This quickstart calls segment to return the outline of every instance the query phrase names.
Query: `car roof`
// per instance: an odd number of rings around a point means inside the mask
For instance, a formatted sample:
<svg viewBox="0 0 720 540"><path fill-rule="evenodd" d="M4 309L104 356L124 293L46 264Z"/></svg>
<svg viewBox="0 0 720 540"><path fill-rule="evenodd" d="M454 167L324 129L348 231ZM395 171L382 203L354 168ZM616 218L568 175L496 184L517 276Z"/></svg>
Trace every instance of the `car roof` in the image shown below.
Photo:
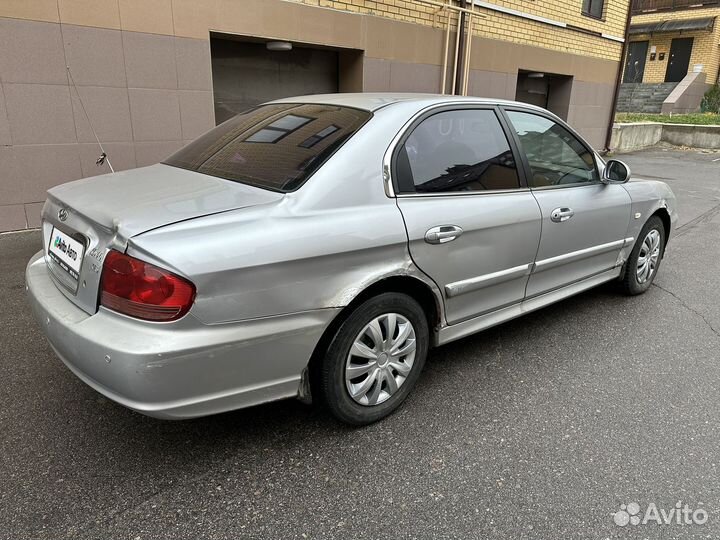
<svg viewBox="0 0 720 540"><path fill-rule="evenodd" d="M419 108L436 104L475 103L489 105L519 105L526 108L544 110L538 107L524 103L519 103L514 101L490 98L422 93L350 93L320 94L290 97L277 100L270 103L305 103L333 105L351 107L366 110L372 112L384 107L401 102L416 102Z"/></svg>

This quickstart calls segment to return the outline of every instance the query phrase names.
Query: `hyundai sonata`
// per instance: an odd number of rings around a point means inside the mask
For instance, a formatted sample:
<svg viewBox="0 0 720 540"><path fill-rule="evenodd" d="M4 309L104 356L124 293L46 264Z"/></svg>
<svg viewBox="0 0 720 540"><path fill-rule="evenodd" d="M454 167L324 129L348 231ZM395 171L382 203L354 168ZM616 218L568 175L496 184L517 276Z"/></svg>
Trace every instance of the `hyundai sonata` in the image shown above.
<svg viewBox="0 0 720 540"><path fill-rule="evenodd" d="M31 305L54 351L73 373L94 389L126 407L160 418L191 418L291 397L322 402L339 420L358 425L373 422L391 413L404 401L419 378L430 347L442 345L612 280L629 295L646 292L655 278L677 216L675 196L663 182L630 179L629 167L617 160L604 161L575 131L546 110L520 103L464 97L409 94L340 94L288 98L259 106L222 123L158 165L70 182L50 189L42 214L43 248L28 264L26 277Z"/></svg>

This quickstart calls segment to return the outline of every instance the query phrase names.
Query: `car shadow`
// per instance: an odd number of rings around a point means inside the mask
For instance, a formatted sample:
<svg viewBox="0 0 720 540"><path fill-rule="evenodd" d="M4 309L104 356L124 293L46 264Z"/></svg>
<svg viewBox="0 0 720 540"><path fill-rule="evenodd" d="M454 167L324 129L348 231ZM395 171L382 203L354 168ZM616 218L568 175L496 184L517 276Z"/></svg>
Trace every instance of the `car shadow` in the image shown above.
<svg viewBox="0 0 720 540"><path fill-rule="evenodd" d="M541 374L531 381L533 391L544 391L566 375L567 366L552 363L533 368L539 357L522 353L532 349L538 334L557 332L602 305L609 310L625 300L615 291L602 287L432 351L420 381L402 408L381 422L358 428L339 423L321 407L306 405L291 399L197 419L170 421L143 416L102 397L65 369L46 345L38 346L36 359L44 370L32 373L32 384L43 389L28 395L11 426L13 442L6 448L29 468L42 467L48 453L55 464L48 477L55 483L65 478L66 501L93 496L96 505L111 507L117 503L114 492L142 492L144 497L190 483L209 474L220 475L231 469L250 476L302 464L312 469L319 454L332 463L358 452L355 465L337 473L340 478L351 478L372 461L364 449L381 448L390 451L400 445L408 451L432 434L456 429L460 434L484 425L491 433L496 419L514 419L511 396L528 388L518 384L518 371L534 369ZM500 349L507 344L517 344L515 349ZM54 441L37 445L33 441Z"/></svg>

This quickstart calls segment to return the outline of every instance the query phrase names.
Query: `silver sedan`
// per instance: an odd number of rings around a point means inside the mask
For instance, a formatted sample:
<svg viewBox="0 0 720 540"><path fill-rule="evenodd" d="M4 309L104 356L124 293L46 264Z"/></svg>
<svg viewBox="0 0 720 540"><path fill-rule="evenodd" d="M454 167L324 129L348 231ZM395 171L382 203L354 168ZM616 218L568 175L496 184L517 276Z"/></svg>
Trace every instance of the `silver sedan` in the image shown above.
<svg viewBox="0 0 720 540"><path fill-rule="evenodd" d="M103 395L131 409L160 418L194 418L293 396L322 403L340 420L360 426L390 414L404 401L419 378L429 350L612 280L629 296L645 292L654 280L677 217L675 197L665 183L630 178L629 168L617 160L604 161L576 132L546 110L520 103L460 97L411 94L346 94L290 98L262 105L224 122L158 165L67 183L49 190L42 217L44 247L28 264L26 277L31 305L55 352L73 373Z"/></svg>

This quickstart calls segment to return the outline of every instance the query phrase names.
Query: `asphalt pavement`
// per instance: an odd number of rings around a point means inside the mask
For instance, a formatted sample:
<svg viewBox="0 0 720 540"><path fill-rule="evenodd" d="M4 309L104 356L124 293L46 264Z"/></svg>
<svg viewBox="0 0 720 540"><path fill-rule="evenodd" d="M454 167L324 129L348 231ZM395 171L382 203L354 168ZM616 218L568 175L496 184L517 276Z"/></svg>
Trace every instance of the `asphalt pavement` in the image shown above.
<svg viewBox="0 0 720 540"><path fill-rule="evenodd" d="M145 539L306 538L623 539L718 538L720 527L720 154L657 149L623 156L636 175L665 180L678 195L681 220L653 287L645 295L628 299L607 285L431 352L424 376L404 407L387 420L355 430L335 423L326 413L291 400L197 420L172 422L147 418L108 401L83 384L56 359L31 316L24 291L24 265L41 244L38 232L0 235L0 509L0 539ZM633 523L655 505L660 521L679 503L696 512L694 521Z"/></svg>

